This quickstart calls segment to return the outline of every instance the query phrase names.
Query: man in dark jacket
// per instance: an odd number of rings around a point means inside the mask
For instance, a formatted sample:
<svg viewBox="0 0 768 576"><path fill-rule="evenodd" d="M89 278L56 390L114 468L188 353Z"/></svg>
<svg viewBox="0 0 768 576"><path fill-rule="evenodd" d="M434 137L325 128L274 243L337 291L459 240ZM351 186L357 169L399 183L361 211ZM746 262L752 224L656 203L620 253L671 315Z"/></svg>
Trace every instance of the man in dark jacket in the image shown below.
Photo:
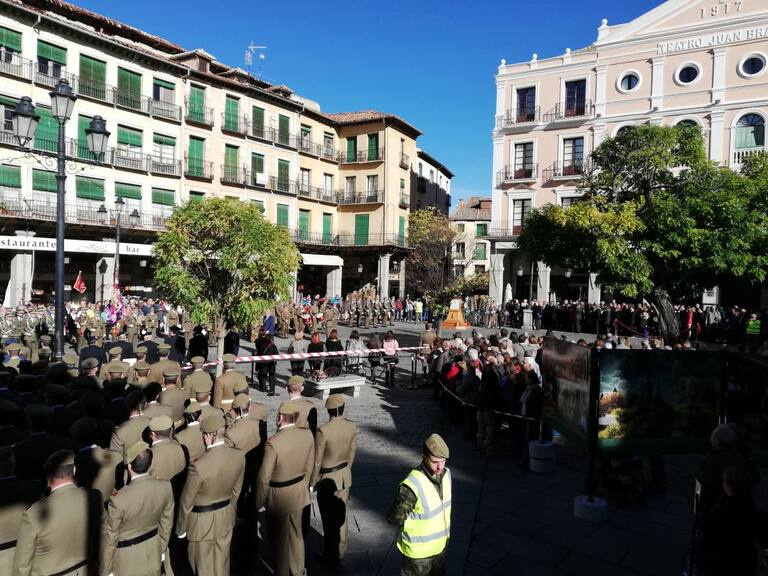
<svg viewBox="0 0 768 576"><path fill-rule="evenodd" d="M206 337L203 333L203 327L198 325L193 328L193 335L189 342L188 353L190 358L197 356L203 357L206 362L208 358L208 341Z"/></svg>
<svg viewBox="0 0 768 576"><path fill-rule="evenodd" d="M477 440L478 447L488 456L495 440L496 420L495 410L499 409L501 402L501 382L499 373L497 369L497 358L490 354L486 359L486 365L483 371L478 396L478 417Z"/></svg>
<svg viewBox="0 0 768 576"><path fill-rule="evenodd" d="M98 369L100 370L102 365L108 361L106 351L102 348L95 345L96 339L95 337L89 335L87 339L88 345L81 349L79 355L79 365L87 358L95 358L98 363Z"/></svg>

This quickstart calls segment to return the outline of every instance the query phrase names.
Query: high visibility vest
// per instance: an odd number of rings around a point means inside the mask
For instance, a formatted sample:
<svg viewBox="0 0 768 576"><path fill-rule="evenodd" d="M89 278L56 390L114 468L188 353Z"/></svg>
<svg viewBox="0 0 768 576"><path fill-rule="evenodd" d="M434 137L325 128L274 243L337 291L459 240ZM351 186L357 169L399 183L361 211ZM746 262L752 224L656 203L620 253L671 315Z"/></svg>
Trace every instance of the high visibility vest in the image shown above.
<svg viewBox="0 0 768 576"><path fill-rule="evenodd" d="M746 327L746 334L749 335L755 335L755 336L760 334L761 322L758 318L754 320L749 320Z"/></svg>
<svg viewBox="0 0 768 576"><path fill-rule="evenodd" d="M450 473L447 469L442 479L442 501L435 486L424 473L418 470L412 470L406 478L401 483L413 491L417 496L417 501L413 509L406 518L397 543L398 548L405 557L417 559L430 557L442 553L446 547L450 533L451 499L451 480Z"/></svg>

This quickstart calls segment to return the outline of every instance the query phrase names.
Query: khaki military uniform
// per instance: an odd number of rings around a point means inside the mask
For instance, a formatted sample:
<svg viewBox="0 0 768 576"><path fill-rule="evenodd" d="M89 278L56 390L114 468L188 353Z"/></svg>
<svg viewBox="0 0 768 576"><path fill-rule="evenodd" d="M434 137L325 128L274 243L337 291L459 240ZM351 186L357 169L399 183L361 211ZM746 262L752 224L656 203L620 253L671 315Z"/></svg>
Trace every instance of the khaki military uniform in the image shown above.
<svg viewBox="0 0 768 576"><path fill-rule="evenodd" d="M151 382L164 383L164 371L171 370L181 371L181 367L178 362L165 358L161 358L159 361L151 365L148 376L149 381Z"/></svg>
<svg viewBox="0 0 768 576"><path fill-rule="evenodd" d="M170 481L178 475L183 472L187 465L187 460L185 456L184 450L178 440L162 438L152 443L151 450L153 454L153 459L149 471L149 475L159 480L165 480Z"/></svg>
<svg viewBox="0 0 768 576"><path fill-rule="evenodd" d="M355 456L358 432L357 425L348 419L338 416L318 428L315 440L316 444L315 463L312 484L316 489L323 527L324 537L324 554L331 559L342 559L347 549L347 508L352 480L351 471Z"/></svg>
<svg viewBox="0 0 768 576"><path fill-rule="evenodd" d="M174 425L177 429L183 422L183 415L185 406L185 402L189 397L187 393L182 389L175 385L170 385L161 392L158 398L160 404L170 407L171 411L171 417L174 422Z"/></svg>
<svg viewBox="0 0 768 576"><path fill-rule="evenodd" d="M189 423L185 429L176 434L176 440L187 449L188 454L190 461L197 459L205 453L205 446L202 438L202 434L199 421Z"/></svg>
<svg viewBox="0 0 768 576"><path fill-rule="evenodd" d="M304 397L298 397L290 400L289 401L295 408L299 415L296 422L296 426L300 428L310 429L313 435L315 434L317 427L317 410L315 404L310 400Z"/></svg>
<svg viewBox="0 0 768 576"><path fill-rule="evenodd" d="M113 360L109 362L102 365L101 369L99 373L99 377L102 381L107 379L111 373L115 371L115 369L119 367L121 371L119 376L122 378L127 378L131 370L131 368L129 364L121 360Z"/></svg>
<svg viewBox="0 0 768 576"><path fill-rule="evenodd" d="M142 439L142 432L149 426L150 418L143 415L136 415L131 417L114 430L110 444L110 450L119 453L125 463L126 453L129 448Z"/></svg>
<svg viewBox="0 0 768 576"><path fill-rule="evenodd" d="M334 306L327 306L324 312L325 332L328 337L330 335L331 331L337 329L337 312Z"/></svg>
<svg viewBox="0 0 768 576"><path fill-rule="evenodd" d="M302 511L310 503L308 488L314 464L314 441L309 430L290 425L282 428L266 443L264 457L258 476L256 496L256 509L266 506L267 517L273 555L274 576L305 575L304 554L304 544L302 530Z"/></svg>
<svg viewBox="0 0 768 576"><path fill-rule="evenodd" d="M229 576L230 545L236 516L236 505L243 481L245 464L243 452L226 445L222 439L210 448L199 458L191 462L180 501L176 531L181 535L185 533L189 543L188 555L193 571L200 576Z"/></svg>
<svg viewBox="0 0 768 576"><path fill-rule="evenodd" d="M170 406L167 406L157 401L147 403L142 412L143 415L151 419L160 416L168 416L173 420L172 410Z"/></svg>
<svg viewBox="0 0 768 576"><path fill-rule="evenodd" d="M14 565L14 555L22 517L27 509L40 495L39 483L28 482L15 477L0 478L0 574L12 574Z"/></svg>
<svg viewBox="0 0 768 576"><path fill-rule="evenodd" d="M247 381L244 374L234 369L229 369L216 379L213 395L212 405L225 411L229 410L234 399L234 389L238 389L238 383L242 387L247 388Z"/></svg>
<svg viewBox="0 0 768 576"><path fill-rule="evenodd" d="M194 382L202 381L208 384L212 384L212 379L210 374L203 370L199 369L192 372L184 378L182 388L187 394L189 398L194 398L195 395L193 389Z"/></svg>
<svg viewBox="0 0 768 576"><path fill-rule="evenodd" d="M116 483L116 470L118 466L122 461L122 453L110 450L106 450L98 446L94 446L89 448L81 450L76 456L75 463L75 478L82 487L96 490L100 493L102 504L108 500L114 491ZM88 458L87 450L90 451L91 464L98 467L89 486L82 486L82 480L78 479L79 473L88 466L80 463L81 458Z"/></svg>

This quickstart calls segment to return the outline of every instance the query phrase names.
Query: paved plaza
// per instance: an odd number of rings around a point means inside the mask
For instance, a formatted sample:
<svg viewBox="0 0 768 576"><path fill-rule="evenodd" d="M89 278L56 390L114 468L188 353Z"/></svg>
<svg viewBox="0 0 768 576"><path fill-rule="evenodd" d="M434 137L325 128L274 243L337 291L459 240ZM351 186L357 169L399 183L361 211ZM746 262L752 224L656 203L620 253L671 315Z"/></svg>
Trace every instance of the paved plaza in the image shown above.
<svg viewBox="0 0 768 576"><path fill-rule="evenodd" d="M548 477L520 470L511 452L510 439L501 440L499 450L488 459L483 458L472 443L462 439L461 423L452 427L434 399L431 387L410 391L410 359L401 359L398 386L391 390L379 385L364 387L358 399L347 396L346 416L359 423L360 432L349 513L350 547L342 567L328 568L314 559L314 552L321 550L322 529L315 502L312 511L312 533L307 542L309 574L398 575L400 556L394 544L396 532L384 519L400 479L419 462L422 441L433 431L445 436L451 450L450 466L454 480L453 520L449 554L449 575L513 574L530 576L625 575L681 575L689 546L692 518L687 498L701 455L666 457L667 494L650 496L643 505L611 502L608 522L590 525L573 517L573 498L584 493L587 473L587 456L560 439L557 447L558 471ZM277 405L288 397L283 387L289 374L285 361L278 368L278 397L270 398L255 390L251 395L270 406L272 419ZM401 347L417 344L421 325L399 324L394 329ZM281 351L287 348L288 340L276 340ZM319 410L320 424L328 420L324 409ZM342 327L340 337L345 342L349 330ZM252 573L269 574L264 566ZM243 341L242 355L250 347ZM270 421L270 435L276 424Z"/></svg>

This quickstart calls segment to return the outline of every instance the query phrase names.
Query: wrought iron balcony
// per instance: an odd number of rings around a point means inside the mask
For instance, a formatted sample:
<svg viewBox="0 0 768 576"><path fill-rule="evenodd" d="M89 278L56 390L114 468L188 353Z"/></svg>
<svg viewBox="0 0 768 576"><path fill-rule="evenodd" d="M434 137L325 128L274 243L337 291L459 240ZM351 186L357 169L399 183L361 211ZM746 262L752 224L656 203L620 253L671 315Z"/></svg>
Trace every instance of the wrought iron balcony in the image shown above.
<svg viewBox="0 0 768 576"><path fill-rule="evenodd" d="M24 58L18 53L8 51L0 47L0 74L21 78L28 80L32 80L34 64L31 60Z"/></svg>
<svg viewBox="0 0 768 576"><path fill-rule="evenodd" d="M384 157L384 148L382 148L360 151L353 154L346 152L342 154L341 161L343 163L362 163L383 161Z"/></svg>
<svg viewBox="0 0 768 576"><path fill-rule="evenodd" d="M367 234L342 234L338 235L338 245L344 247L386 246L393 246L407 249L408 245L407 236L397 234L375 233L369 233Z"/></svg>
<svg viewBox="0 0 768 576"><path fill-rule="evenodd" d="M268 186L268 179L266 175L262 172L254 172L251 170L246 170L247 180L247 185L249 186L261 188L266 189Z"/></svg>
<svg viewBox="0 0 768 576"><path fill-rule="evenodd" d="M406 208L406 209L410 207L410 197L408 194L400 193L400 197L399 206L402 208Z"/></svg>
<svg viewBox="0 0 768 576"><path fill-rule="evenodd" d="M213 162L209 161L185 158L184 167L184 176L188 178L211 181L213 178Z"/></svg>
<svg viewBox="0 0 768 576"><path fill-rule="evenodd" d="M588 166L586 160L582 157L567 161L561 161L553 163L548 169L544 171L544 181L549 181L559 179L573 179L580 180Z"/></svg>
<svg viewBox="0 0 768 576"><path fill-rule="evenodd" d="M246 170L238 166L227 165L225 164L221 166L221 172L220 181L224 184L230 184L245 185L247 182Z"/></svg>
<svg viewBox="0 0 768 576"><path fill-rule="evenodd" d="M594 115L594 107L591 100L577 100L573 101L560 102L551 110L545 116L545 121L549 122L569 120L582 120L590 118Z"/></svg>
<svg viewBox="0 0 768 576"><path fill-rule="evenodd" d="M296 182L281 178L273 176L269 177L269 189L280 193L287 194L296 195L297 191L297 187Z"/></svg>
<svg viewBox="0 0 768 576"><path fill-rule="evenodd" d="M112 164L116 167L139 171L146 171L146 167L145 156L140 148L139 150L119 146L113 150L112 159Z"/></svg>
<svg viewBox="0 0 768 576"><path fill-rule="evenodd" d="M186 108L185 119L187 123L210 128L214 125L214 112L213 108L202 106L190 106L189 102L187 99L185 110Z"/></svg>
<svg viewBox="0 0 768 576"><path fill-rule="evenodd" d="M517 183L529 182L537 180L538 176L538 163L534 163L522 166L507 165L496 174L496 187L502 189Z"/></svg>
<svg viewBox="0 0 768 576"><path fill-rule="evenodd" d="M179 160L158 157L151 155L147 155L147 171L153 174L176 177L181 177L181 161Z"/></svg>
<svg viewBox="0 0 768 576"><path fill-rule="evenodd" d="M410 159L408 155L404 153L400 152L400 159L399 164L401 168L406 169L406 170L410 168Z"/></svg>
<svg viewBox="0 0 768 576"><path fill-rule="evenodd" d="M339 236L335 234L319 232L312 232L307 230L297 229L288 230L295 243L300 244L330 246L339 246Z"/></svg>
<svg viewBox="0 0 768 576"><path fill-rule="evenodd" d="M173 103L157 100L153 98L148 99L149 110L150 114L154 117L162 118L180 122L182 115L182 111L181 107Z"/></svg>
<svg viewBox="0 0 768 576"><path fill-rule="evenodd" d="M299 198L315 200L331 203L337 203L337 199L341 192L313 186L307 186L298 181L297 185Z"/></svg>
<svg viewBox="0 0 768 576"><path fill-rule="evenodd" d="M525 222L521 223L513 221L495 221L491 222L486 234L482 238L506 238L519 236L523 229Z"/></svg>
<svg viewBox="0 0 768 576"><path fill-rule="evenodd" d="M34 76L35 83L52 88L55 86L59 79L67 79L73 87L76 83L77 76L66 72L66 68L52 62L33 62L35 71Z"/></svg>
<svg viewBox="0 0 768 576"><path fill-rule="evenodd" d="M149 114L150 110L149 103L150 99L140 96L142 95L133 94L120 90L116 88L113 93L113 104L116 106L144 113Z"/></svg>
<svg viewBox="0 0 768 576"><path fill-rule="evenodd" d="M383 203L384 199L384 190L376 189L377 190L359 191L344 191L343 194L338 197L338 203L341 205L366 204L373 203Z"/></svg>
<svg viewBox="0 0 768 576"><path fill-rule="evenodd" d="M244 116L238 116L227 114L226 112L221 114L221 131L236 134L245 135L248 130L248 119Z"/></svg>
<svg viewBox="0 0 768 576"><path fill-rule="evenodd" d="M271 128L272 137L271 140L276 145L295 149L298 148L298 136L294 133L282 130Z"/></svg>
<svg viewBox="0 0 768 576"><path fill-rule="evenodd" d="M540 107L536 106L517 109L507 110L505 114L496 117L496 129L506 129L524 125L529 125L539 122L540 116ZM532 126L524 126L529 128Z"/></svg>
<svg viewBox="0 0 768 576"><path fill-rule="evenodd" d="M297 143L299 152L310 156L319 157L321 152L322 144L312 141L310 137L304 136L299 136Z"/></svg>
<svg viewBox="0 0 768 576"><path fill-rule="evenodd" d="M340 160L340 152L331 145L324 143L320 151L320 158L325 160L338 163Z"/></svg>

